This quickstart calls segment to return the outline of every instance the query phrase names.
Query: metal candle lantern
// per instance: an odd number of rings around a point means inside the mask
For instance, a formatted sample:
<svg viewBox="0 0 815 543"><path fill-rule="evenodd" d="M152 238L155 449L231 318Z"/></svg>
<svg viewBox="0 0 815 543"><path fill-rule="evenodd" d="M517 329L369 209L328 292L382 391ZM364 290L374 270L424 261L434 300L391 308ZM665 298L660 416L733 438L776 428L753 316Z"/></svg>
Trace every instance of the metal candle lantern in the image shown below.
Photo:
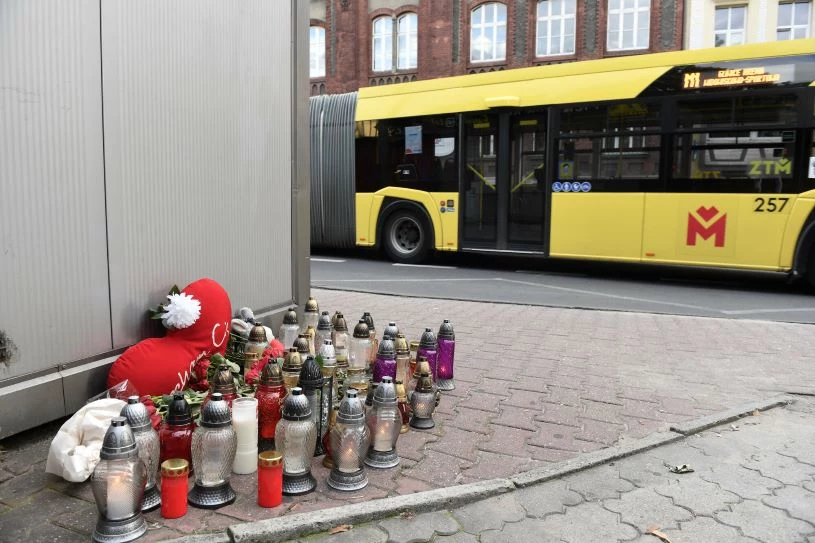
<svg viewBox="0 0 815 543"><path fill-rule="evenodd" d="M287 393L290 393L293 388L296 387L299 380L299 376L302 365L302 360L296 348L292 347L285 355L282 370L282 375Z"/></svg>
<svg viewBox="0 0 815 543"><path fill-rule="evenodd" d="M91 484L99 515L96 526L92 534L92 541L103 543L122 543L134 540L142 536L147 530L147 525L141 513L141 501L146 481L146 475L143 462L139 458L136 440L124 417L114 417L104 437L99 461L91 477Z"/></svg>
<svg viewBox="0 0 815 543"><path fill-rule="evenodd" d="M419 347L417 353L417 357L421 357L424 356L430 365L430 375L434 383L437 379L437 342L436 337L430 328L425 328L425 330L421 337Z"/></svg>
<svg viewBox="0 0 815 543"><path fill-rule="evenodd" d="M370 433L365 421L364 409L355 389L348 389L339 407L336 423L331 431L330 437L333 466L327 480L327 485L337 490L348 491L354 491L364 488L369 483L365 472L363 458L370 444Z"/></svg>
<svg viewBox="0 0 815 543"><path fill-rule="evenodd" d="M394 339L396 367L396 375L394 381L397 382L407 383L411 376L409 372L410 353L408 343L405 335L400 333Z"/></svg>
<svg viewBox="0 0 815 543"><path fill-rule="evenodd" d="M158 433L153 429L150 416L145 405L139 401L139 396L130 396L126 405L122 408L120 415L126 419L133 433L137 446L139 459L144 463L146 470L146 484L141 506L142 512L148 512L160 506L161 498L158 484L159 452L160 446Z"/></svg>
<svg viewBox="0 0 815 543"><path fill-rule="evenodd" d="M271 360L263 367L255 395L258 401L259 429L259 442L258 447L260 451L274 450L274 441L276 428L281 416L281 408L286 394L286 390L283 383L283 378L280 366L275 361Z"/></svg>
<svg viewBox="0 0 815 543"><path fill-rule="evenodd" d="M208 400L212 399L216 393L220 394L230 407L232 402L237 396L237 390L233 376L229 366L225 364L221 364L218 369L210 385L211 388Z"/></svg>
<svg viewBox="0 0 815 543"><path fill-rule="evenodd" d="M188 495L188 500L191 505L200 508L213 509L235 502L236 495L229 482L229 477L231 473L236 453L237 441L236 433L232 427L232 419L229 406L220 393L215 393L202 409L200 425L194 432L192 442L192 459L195 478L195 483Z"/></svg>
<svg viewBox="0 0 815 543"><path fill-rule="evenodd" d="M332 331L331 320L328 311L323 311L319 318L316 331L315 342L316 345L323 345L326 339L333 341L332 336Z"/></svg>
<svg viewBox="0 0 815 543"><path fill-rule="evenodd" d="M369 358L369 367L371 372L374 363L376 354L378 350L379 341L377 337L374 321L370 312L364 312L362 318L365 322L368 328L371 341L371 350Z"/></svg>
<svg viewBox="0 0 815 543"><path fill-rule="evenodd" d="M264 326L258 322L251 328L248 341L246 345L244 357L244 372L249 371L253 363L261 358L269 343L267 340L266 330Z"/></svg>
<svg viewBox="0 0 815 543"><path fill-rule="evenodd" d="M330 406L324 404L323 387L324 380L321 369L313 357L308 356L301 369L299 380L299 385L308 400L312 414L312 419L316 428L316 440L314 453L315 457L324 454L322 443L322 438L327 427Z"/></svg>
<svg viewBox="0 0 815 543"><path fill-rule="evenodd" d="M367 414L367 425L371 434L371 445L364 460L366 465L380 469L386 469L394 467L399 464L399 458L396 451L396 443L402 427L402 416L398 409L396 391L393 380L385 375L375 391L373 399L373 407Z"/></svg>
<svg viewBox="0 0 815 543"><path fill-rule="evenodd" d="M380 344L373 370L372 382L376 383L380 382L384 376L390 376L392 380L396 378L396 371L397 367L396 360L396 351L394 342L390 335L386 335Z"/></svg>
<svg viewBox="0 0 815 543"><path fill-rule="evenodd" d="M327 380L323 384L327 394L330 393L332 403L339 402L338 396L339 382L337 371L335 351L331 343L330 339L326 339L320 348L318 353L322 358L322 369L323 377Z"/></svg>
<svg viewBox="0 0 815 543"><path fill-rule="evenodd" d="M178 391L173 393L172 400L169 405L168 412L159 432L160 448L160 464L170 459L183 459L191 464L191 442L195 426L192 420L191 409L184 396L183 392Z"/></svg>
<svg viewBox="0 0 815 543"><path fill-rule="evenodd" d="M352 338L350 339L349 356L348 363L349 367L349 371L366 370L369 364L371 345L370 335L367 325L363 319L360 319L354 329Z"/></svg>
<svg viewBox="0 0 815 543"><path fill-rule="evenodd" d="M389 336L393 339L397 337L400 332L398 327L395 322L389 322L385 328L383 332L383 338Z"/></svg>
<svg viewBox="0 0 815 543"><path fill-rule="evenodd" d="M285 314L280 328L279 339L283 344L285 349L292 347L300 332L296 311L294 307L289 307Z"/></svg>
<svg viewBox="0 0 815 543"><path fill-rule="evenodd" d="M430 375L430 366L428 362L424 356L419 358L419 359L416 365L414 373L412 377L407 386L407 395L409 399L413 391L417 387L419 379L424 372ZM432 383L432 376L431 378L431 385Z"/></svg>
<svg viewBox="0 0 815 543"><path fill-rule="evenodd" d="M302 331L306 331L310 327L317 328L320 314L318 304L315 298L310 295L304 307Z"/></svg>
<svg viewBox="0 0 815 543"><path fill-rule="evenodd" d="M440 327L438 335L437 373L436 386L441 390L452 390L456 388L453 379L453 371L455 348L455 335L453 327L450 321L445 319Z"/></svg>
<svg viewBox="0 0 815 543"><path fill-rule="evenodd" d="M349 336L346 322L342 313L338 312L333 322L332 343L334 346L337 359L339 366L348 366L348 358Z"/></svg>
<svg viewBox="0 0 815 543"><path fill-rule="evenodd" d="M424 372L421 375L416 388L410 396L410 400L412 415L409 423L411 427L419 429L429 429L435 426L432 416L436 405L436 394L430 377L428 373Z"/></svg>
<svg viewBox="0 0 815 543"><path fill-rule="evenodd" d="M293 345L297 350L300 355L300 359L304 362L308 356L312 354L311 351L311 346L307 334L299 334Z"/></svg>
<svg viewBox="0 0 815 543"><path fill-rule="evenodd" d="M311 473L311 465L316 443L316 427L312 419L312 412L308 400L300 387L294 387L284 401L282 413L282 419L278 424L275 441L277 449L283 456L283 495L299 495L311 492L316 488L316 481Z"/></svg>

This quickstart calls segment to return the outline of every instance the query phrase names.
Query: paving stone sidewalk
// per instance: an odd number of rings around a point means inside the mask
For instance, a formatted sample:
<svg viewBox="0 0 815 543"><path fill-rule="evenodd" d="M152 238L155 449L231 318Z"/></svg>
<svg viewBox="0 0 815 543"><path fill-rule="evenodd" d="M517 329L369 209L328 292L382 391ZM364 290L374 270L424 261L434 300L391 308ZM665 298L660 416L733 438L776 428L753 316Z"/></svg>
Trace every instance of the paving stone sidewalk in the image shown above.
<svg viewBox="0 0 815 543"><path fill-rule="evenodd" d="M437 427L427 432L412 431L399 437L400 466L392 470L369 471L370 486L360 492L340 493L324 484L328 472L316 458L312 469L319 483L316 493L284 500L282 507L264 510L255 504L255 476L233 476L232 482L239 495L235 504L213 511L192 509L183 519L163 520L156 511L147 515L151 528L144 541L156 541L188 534L222 533L229 525L368 501L512 475L668 429L670 425L785 392L815 389L815 376L809 356L812 332L810 325L585 310L398 297L342 291L314 289L322 310L342 310L351 324L365 311L371 311L380 330L392 319L410 338L417 338L426 325L436 330L444 317L452 320L456 330L456 390L444 394L436 416ZM0 442L0 541L86 541L94 525L96 512L89 484L70 484L43 472L48 445L59 425L52 425Z"/></svg>
<svg viewBox="0 0 815 543"><path fill-rule="evenodd" d="M427 513L409 518L395 518L356 527L338 535L321 534L299 540L311 543L383 543L387 542L486 543L530 541L546 543L583 543L625 541L640 543L658 543L662 540L646 532L656 529L671 543L781 543L815 543L815 400L803 397L791 405L747 417L671 444L572 475L477 502L457 509ZM688 465L695 471L683 474L670 473L669 466Z"/></svg>

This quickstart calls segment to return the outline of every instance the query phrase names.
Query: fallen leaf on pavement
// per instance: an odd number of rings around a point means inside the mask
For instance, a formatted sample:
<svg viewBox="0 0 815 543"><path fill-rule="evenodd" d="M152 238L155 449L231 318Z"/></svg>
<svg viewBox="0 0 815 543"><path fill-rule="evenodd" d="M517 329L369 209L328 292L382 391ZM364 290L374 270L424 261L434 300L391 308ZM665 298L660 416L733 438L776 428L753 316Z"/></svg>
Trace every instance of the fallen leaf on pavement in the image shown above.
<svg viewBox="0 0 815 543"><path fill-rule="evenodd" d="M414 517L413 513L409 511L405 511L401 513L400 513L399 517L400 519L409 520L413 519Z"/></svg>
<svg viewBox="0 0 815 543"><path fill-rule="evenodd" d="M332 535L339 533L350 531L352 529L352 525L348 524L343 524L332 528L329 532L329 534Z"/></svg>
<svg viewBox="0 0 815 543"><path fill-rule="evenodd" d="M754 410L751 415L754 416L760 416L760 412L758 410Z"/></svg>
<svg viewBox="0 0 815 543"><path fill-rule="evenodd" d="M686 464L674 466L669 466L669 471L676 474L680 474L691 473L695 470Z"/></svg>
<svg viewBox="0 0 815 543"><path fill-rule="evenodd" d="M731 424L730 427L731 431L738 431L740 429L737 425L733 424Z"/></svg>
<svg viewBox="0 0 815 543"><path fill-rule="evenodd" d="M658 538L665 543L672 543L669 537L660 530L659 527L649 527L646 532L647 534L652 535Z"/></svg>

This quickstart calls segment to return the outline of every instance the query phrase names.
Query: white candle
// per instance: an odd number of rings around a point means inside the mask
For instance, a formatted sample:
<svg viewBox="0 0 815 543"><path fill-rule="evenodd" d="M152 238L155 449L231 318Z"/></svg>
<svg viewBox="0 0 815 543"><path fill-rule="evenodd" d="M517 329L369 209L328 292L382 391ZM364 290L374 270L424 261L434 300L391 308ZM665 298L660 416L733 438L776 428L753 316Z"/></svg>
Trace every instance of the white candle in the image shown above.
<svg viewBox="0 0 815 543"><path fill-rule="evenodd" d="M339 471L345 473L351 473L355 472L359 469L358 462L358 458L355 450L354 443L350 442L340 453Z"/></svg>
<svg viewBox="0 0 815 543"><path fill-rule="evenodd" d="M240 474L254 473L257 468L258 421L257 402L256 398L239 398L233 401L233 426L237 439L237 448L233 468L233 472Z"/></svg>
<svg viewBox="0 0 815 543"><path fill-rule="evenodd" d="M110 475L107 480L107 518L111 520L119 520L127 518L134 512L131 509L131 498L127 481L127 475Z"/></svg>

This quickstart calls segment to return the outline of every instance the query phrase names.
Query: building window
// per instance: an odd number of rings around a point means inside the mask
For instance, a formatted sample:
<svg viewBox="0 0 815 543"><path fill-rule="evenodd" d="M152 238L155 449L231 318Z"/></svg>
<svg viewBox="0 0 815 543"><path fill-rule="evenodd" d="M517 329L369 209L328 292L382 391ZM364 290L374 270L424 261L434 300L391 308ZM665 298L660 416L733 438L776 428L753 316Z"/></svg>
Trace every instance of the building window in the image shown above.
<svg viewBox="0 0 815 543"><path fill-rule="evenodd" d="M389 16L376 18L373 22L373 71L377 72L384 71L391 71L393 66L393 19Z"/></svg>
<svg viewBox="0 0 815 543"><path fill-rule="evenodd" d="M325 76L325 29L317 26L311 26L309 33L310 78L317 78Z"/></svg>
<svg viewBox="0 0 815 543"><path fill-rule="evenodd" d="M502 60L506 59L506 44L507 14L505 5L497 3L491 3L478 6L471 13L471 52L470 61L475 62L485 62Z"/></svg>
<svg viewBox="0 0 815 543"><path fill-rule="evenodd" d="M745 26L747 11L747 6L724 6L715 8L715 18L714 22L715 34L715 47L744 44L745 40Z"/></svg>
<svg viewBox="0 0 815 543"><path fill-rule="evenodd" d="M576 0L542 0L537 3L537 35L536 56L571 54L575 53L575 24Z"/></svg>
<svg viewBox="0 0 815 543"><path fill-rule="evenodd" d="M793 39L808 38L810 34L810 2L793 2L789 3L782 3L778 5L777 40L786 40Z"/></svg>
<svg viewBox="0 0 815 543"><path fill-rule="evenodd" d="M620 51L640 49L645 49L649 47L650 16L650 0L609 0L607 46L607 51Z"/></svg>
<svg viewBox="0 0 815 543"><path fill-rule="evenodd" d="M417 13L407 13L397 19L397 70L417 69L418 19Z"/></svg>

